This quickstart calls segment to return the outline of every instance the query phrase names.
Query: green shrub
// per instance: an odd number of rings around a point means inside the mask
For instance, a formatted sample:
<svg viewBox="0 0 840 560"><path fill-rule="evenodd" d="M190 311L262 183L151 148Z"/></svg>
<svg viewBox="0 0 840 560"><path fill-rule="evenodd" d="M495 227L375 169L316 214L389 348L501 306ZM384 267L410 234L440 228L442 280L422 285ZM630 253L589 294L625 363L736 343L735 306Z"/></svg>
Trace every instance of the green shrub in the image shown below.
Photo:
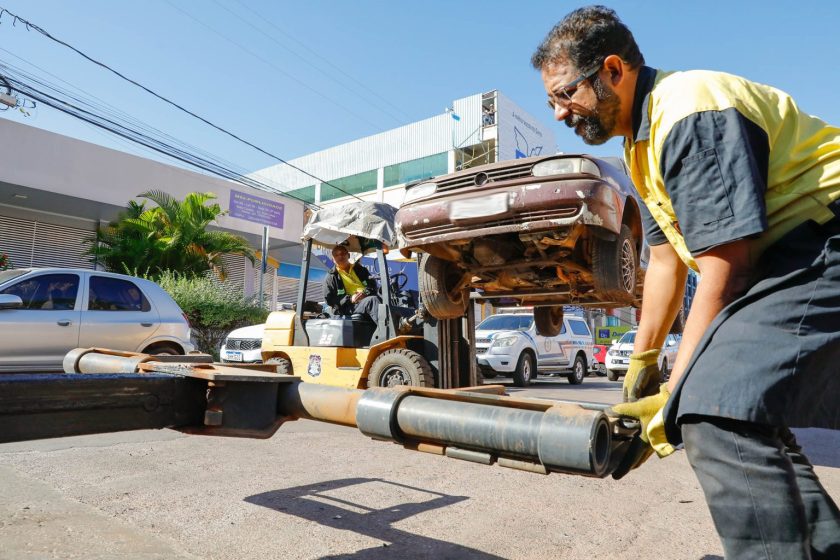
<svg viewBox="0 0 840 560"><path fill-rule="evenodd" d="M232 330L243 326L262 323L267 319L268 311L260 306L253 298L247 298L237 291L226 289L209 277L189 277L166 270L156 278L157 283L170 294L187 316L192 327L192 331L198 350L211 354L218 360L220 347L226 335Z"/></svg>

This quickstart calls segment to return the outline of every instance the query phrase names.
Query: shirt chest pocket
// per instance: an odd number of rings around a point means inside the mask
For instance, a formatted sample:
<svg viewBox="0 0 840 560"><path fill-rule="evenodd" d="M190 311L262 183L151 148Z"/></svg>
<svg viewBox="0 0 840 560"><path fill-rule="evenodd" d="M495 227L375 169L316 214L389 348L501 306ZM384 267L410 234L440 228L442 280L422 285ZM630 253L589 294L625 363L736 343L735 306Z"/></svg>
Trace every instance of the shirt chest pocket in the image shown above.
<svg viewBox="0 0 840 560"><path fill-rule="evenodd" d="M678 217L682 223L684 229L690 229L707 227L733 216L733 211L730 199L728 186L725 182L716 148L710 148L683 158L681 171L673 180L669 194Z"/></svg>

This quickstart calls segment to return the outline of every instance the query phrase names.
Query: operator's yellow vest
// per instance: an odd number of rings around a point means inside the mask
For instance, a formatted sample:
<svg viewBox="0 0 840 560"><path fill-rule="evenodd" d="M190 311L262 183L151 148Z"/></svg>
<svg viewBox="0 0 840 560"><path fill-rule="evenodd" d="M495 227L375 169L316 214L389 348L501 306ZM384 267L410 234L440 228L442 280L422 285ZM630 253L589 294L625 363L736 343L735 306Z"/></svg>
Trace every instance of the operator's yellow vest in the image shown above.
<svg viewBox="0 0 840 560"><path fill-rule="evenodd" d="M759 249L763 250L798 225L810 219L822 224L832 218L834 214L825 206L840 196L840 129L801 111L790 96L780 90L724 73L705 71L667 72L659 71L647 105L650 127L650 138L625 143L625 156L634 184L652 215L683 261L693 269L697 268L681 234L675 226L677 222L661 173L660 160L662 147L672 127L685 117L698 112L734 109L765 131L770 142L768 182L765 198L769 228L759 239Z"/></svg>

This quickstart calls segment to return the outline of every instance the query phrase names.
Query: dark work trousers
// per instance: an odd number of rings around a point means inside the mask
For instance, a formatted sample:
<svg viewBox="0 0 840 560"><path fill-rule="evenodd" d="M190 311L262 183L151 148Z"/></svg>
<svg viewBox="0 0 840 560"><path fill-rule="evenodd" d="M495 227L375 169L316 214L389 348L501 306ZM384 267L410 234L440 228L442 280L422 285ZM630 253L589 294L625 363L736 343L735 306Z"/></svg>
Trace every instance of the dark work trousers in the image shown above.
<svg viewBox="0 0 840 560"><path fill-rule="evenodd" d="M819 560L840 559L840 511L821 485L810 463L797 444L794 436L788 429L708 416L683 417L682 432L688 459L699 480L728 560Z"/></svg>
<svg viewBox="0 0 840 560"><path fill-rule="evenodd" d="M377 296L366 296L357 303L355 304L353 313L362 314L366 315L369 319L375 323L378 323L378 312L380 301Z"/></svg>

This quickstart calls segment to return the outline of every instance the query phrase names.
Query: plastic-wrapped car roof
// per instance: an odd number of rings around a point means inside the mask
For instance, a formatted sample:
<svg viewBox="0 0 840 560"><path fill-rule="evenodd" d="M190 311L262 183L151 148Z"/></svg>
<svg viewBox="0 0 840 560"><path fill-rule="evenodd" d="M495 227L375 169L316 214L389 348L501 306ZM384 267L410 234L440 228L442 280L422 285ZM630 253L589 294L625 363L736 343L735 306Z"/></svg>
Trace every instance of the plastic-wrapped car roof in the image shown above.
<svg viewBox="0 0 840 560"><path fill-rule="evenodd" d="M385 203L363 201L331 206L317 210L308 221L303 231L302 240L312 239L316 243L330 247L346 242L350 251L363 253L373 249L370 247L360 247L359 238L378 241L390 247L396 246L396 234L394 226L394 220L397 208Z"/></svg>

